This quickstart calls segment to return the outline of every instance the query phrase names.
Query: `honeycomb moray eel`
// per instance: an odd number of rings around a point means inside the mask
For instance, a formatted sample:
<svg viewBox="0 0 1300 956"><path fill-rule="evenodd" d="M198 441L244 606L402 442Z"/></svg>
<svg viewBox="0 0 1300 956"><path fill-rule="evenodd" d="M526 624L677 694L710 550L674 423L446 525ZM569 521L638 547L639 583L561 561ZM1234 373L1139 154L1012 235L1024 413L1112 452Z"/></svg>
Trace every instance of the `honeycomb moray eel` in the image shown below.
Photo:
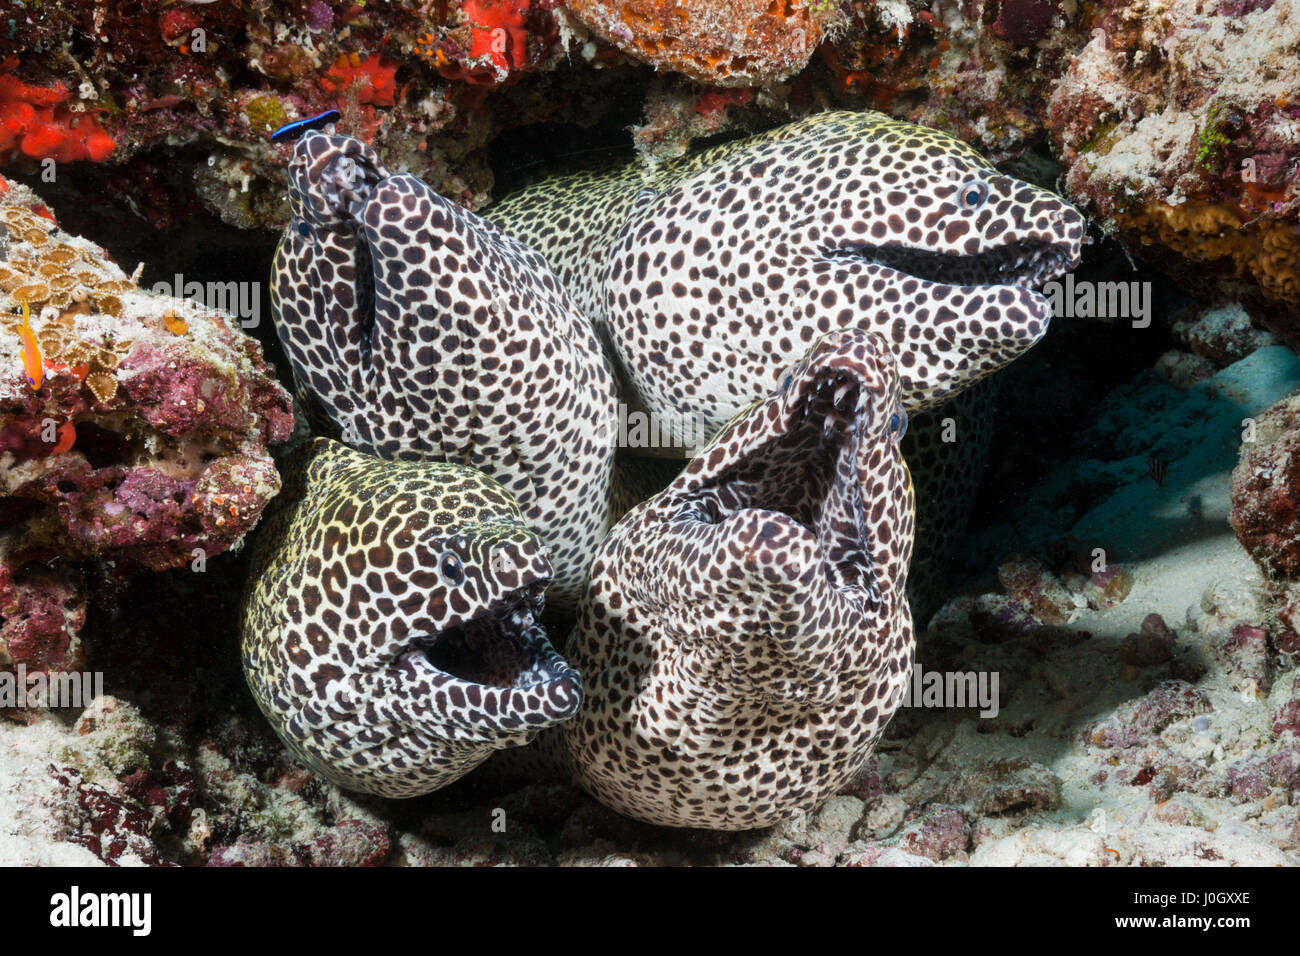
<svg viewBox="0 0 1300 956"><path fill-rule="evenodd" d="M936 602L946 555L964 527L988 447L992 389L982 388L948 401L1029 349L1046 332L1051 308L1034 288L1077 265L1086 228L1080 213L1056 194L1001 174L972 148L947 134L868 112L823 112L774 130L702 151L646 173L636 164L548 178L495 204L485 214L508 232L544 254L573 296L603 332L628 390L628 405L647 409L677 431L674 444L687 444L691 428L709 435L744 405L764 395L816 336L840 327L881 332L898 356L902 399L915 424L904 451L919 480L918 566L913 567L914 601L928 609ZM952 418L956 434L942 434L946 417Z"/></svg>
<svg viewBox="0 0 1300 956"><path fill-rule="evenodd" d="M516 502L505 489L475 469L438 463L384 462L328 439L314 439L294 451L285 467L286 484L257 543L243 617L242 646L245 676L261 710L293 754L313 771L344 788L391 797L412 797L451 783L500 749L527 744L539 731L572 717L582 700L581 678L553 649L536 618L551 571L542 540L526 526Z"/></svg>
<svg viewBox="0 0 1300 956"><path fill-rule="evenodd" d="M277 249L271 286L276 329L300 387L339 430L346 444L386 459L443 461L482 469L516 497L528 522L549 544L556 579L546 598L554 608L572 612L596 546L608 531L617 400L613 375L589 321L579 312L544 259L482 219L438 195L413 175L391 174L370 149L355 139L312 132L296 143L289 169L292 218Z"/></svg>
<svg viewBox="0 0 1300 956"><path fill-rule="evenodd" d="M605 331L637 398L665 420L685 422L702 415L711 433L778 383L781 372L800 359L815 337L839 328L858 327L882 333L898 355L903 402L911 414L929 408L1021 355L1044 334L1050 317L1049 304L1033 288L1077 264L1084 233L1083 218L1053 193L1001 174L973 149L949 135L870 112L825 112L762 134L719 146L661 167L647 183L637 166L549 178L490 207L489 218L545 256L578 303Z"/></svg>
<svg viewBox="0 0 1300 956"><path fill-rule="evenodd" d="M600 801L636 819L664 825L735 830L769 825L820 803L860 769L902 698L914 651L912 617L903 595L913 537L913 488L898 445L906 426L894 360L883 337L858 330L831 334L818 342L773 394L735 419L660 495L628 512L597 553L569 657L583 674L588 694L579 715L549 736L562 735L561 749L579 783Z"/></svg>

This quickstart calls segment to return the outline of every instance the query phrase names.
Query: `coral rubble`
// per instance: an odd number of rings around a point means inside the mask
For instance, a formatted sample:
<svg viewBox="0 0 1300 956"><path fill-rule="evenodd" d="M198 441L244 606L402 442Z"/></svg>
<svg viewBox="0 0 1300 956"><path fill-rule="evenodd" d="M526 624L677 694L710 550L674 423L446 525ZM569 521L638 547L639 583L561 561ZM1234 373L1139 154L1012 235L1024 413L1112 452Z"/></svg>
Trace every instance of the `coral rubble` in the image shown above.
<svg viewBox="0 0 1300 956"><path fill-rule="evenodd" d="M1233 473L1231 523L1243 547L1272 575L1287 580L1300 580L1300 395L1292 395L1280 401L1246 423L1240 461Z"/></svg>

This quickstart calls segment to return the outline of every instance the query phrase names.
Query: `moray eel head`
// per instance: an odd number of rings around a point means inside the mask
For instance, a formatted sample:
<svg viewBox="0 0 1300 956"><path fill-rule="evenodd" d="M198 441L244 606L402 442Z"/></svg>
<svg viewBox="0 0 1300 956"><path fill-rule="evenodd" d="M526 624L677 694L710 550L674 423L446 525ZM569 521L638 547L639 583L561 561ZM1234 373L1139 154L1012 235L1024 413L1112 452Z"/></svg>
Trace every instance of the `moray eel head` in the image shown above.
<svg viewBox="0 0 1300 956"><path fill-rule="evenodd" d="M904 403L912 413L931 407L1014 359L1044 335L1051 315L1047 300L1032 289L1078 263L1085 223L1074 207L1050 192L1001 174L973 149L949 135L872 113L829 112L785 127L748 144L718 147L716 161L705 153L698 173L641 202L613 248L603 287L610 330L623 356L663 355L667 372L651 366L633 377L653 408L702 409L717 424L773 385L776 372L797 360L815 337L838 328L869 328L886 336L898 356ZM664 316L683 317L664 326Z"/></svg>
<svg viewBox="0 0 1300 956"><path fill-rule="evenodd" d="M334 227L353 222L373 186L391 174L372 148L351 137L311 132L296 143L289 166L289 203L295 220L318 226Z"/></svg>
<svg viewBox="0 0 1300 956"><path fill-rule="evenodd" d="M912 623L904 592L913 531L913 489L897 443L906 427L892 355L880 335L854 330L823 337L768 398L740 413L662 494L626 515L597 554L571 657L589 678L585 708L564 729L566 752L581 784L602 801L638 819L665 825L739 829L769 825L826 797L859 767L902 697L913 648Z"/></svg>
<svg viewBox="0 0 1300 956"><path fill-rule="evenodd" d="M501 487L475 470L444 464L388 463L318 438L298 463L288 501L264 542L244 621L245 674L260 706L287 745L314 771L346 788L398 798L427 792L458 778L498 749L525 744L539 731L573 716L583 696L580 678L553 649L537 620L551 572L544 546L524 525L516 503Z"/></svg>
<svg viewBox="0 0 1300 956"><path fill-rule="evenodd" d="M678 508L671 522L685 528L695 524L711 529L710 546L721 545L722 560L741 556L756 584L772 584L841 611L845 622L862 614L890 619L899 608L910 552L910 537L892 530L910 519L910 480L896 444L906 430L907 414L895 399L899 380L882 339L869 333L847 332L826 336L784 377L780 390L737 420L665 496L660 505ZM756 623L773 624L772 611L783 617L790 609L779 601L754 603L746 610ZM871 520L888 519L872 540Z"/></svg>

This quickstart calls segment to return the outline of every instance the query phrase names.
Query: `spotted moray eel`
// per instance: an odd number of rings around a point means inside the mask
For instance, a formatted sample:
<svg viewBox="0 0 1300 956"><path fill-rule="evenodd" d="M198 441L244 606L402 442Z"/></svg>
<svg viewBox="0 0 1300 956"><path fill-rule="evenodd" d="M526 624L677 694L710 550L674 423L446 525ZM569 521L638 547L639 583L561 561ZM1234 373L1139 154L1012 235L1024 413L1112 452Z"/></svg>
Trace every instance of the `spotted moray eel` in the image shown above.
<svg viewBox="0 0 1300 956"><path fill-rule="evenodd" d="M536 618L551 571L544 543L528 526L511 494L476 469L438 463L384 462L323 437L298 448L284 467L286 482L255 548L243 618L242 647L245 675L261 710L294 755L317 774L345 788L390 797L417 796L454 781L500 749L526 744L540 731L572 717L582 698L581 677L556 654Z"/></svg>
<svg viewBox="0 0 1300 956"><path fill-rule="evenodd" d="M869 454L854 493L840 467L875 440L816 443L777 414L786 386L824 423L837 421L806 391L812 365L788 374L822 334L880 335L856 353L853 394L898 394L903 409L928 409L1014 358L1041 337L1049 317L1044 299L1027 288L1075 262L1083 229L1078 214L1051 194L1002 176L956 139L870 114L826 114L662 169L648 191L629 173L557 181L504 203L492 213L509 231L543 250L555 265L515 306L573 289L573 298L602 331L636 400L670 420L700 414L724 432L667 490L620 522L598 554L573 654L595 682L586 714L564 734L566 751L583 785L614 806L654 822L733 828L762 825L815 801L861 763L894 707L911 652L911 619L900 597L912 541L911 493L889 492L897 439ZM493 261L466 256L477 228L494 238L487 251L522 258L529 251L410 182L393 197L379 191L395 179L363 148L315 134L295 150L295 219L277 257L277 318L297 376L362 443L389 456L408 453L409 434L452 400L426 380L412 381L405 403L386 397L402 388L394 359L373 364L383 341L410 342L422 323L404 322L405 270L432 271L416 285L424 316L461 335L429 338L429 360L401 367L438 370L438 348L456 355L475 317L491 323ZM805 605L824 616L801 620L805 606L782 580L788 557L763 545L764 524L745 525L763 510L785 516L773 534L803 528L824 553L802 566L839 582ZM681 601L682 553L693 554L699 580L758 574L763 605ZM692 497L714 508L721 533L710 570L682 521L663 520L665 506ZM858 617L825 609L856 577L875 583ZM720 770L716 739L754 743L756 761L740 770ZM776 635L773 645L794 657L736 647L742 620ZM706 755L683 780L659 745L673 739ZM906 418L902 411L883 417L881 401L852 406L857 433ZM616 736L607 733L609 698L638 700L640 709ZM507 388L486 397L476 390L469 416L487 417L518 394ZM472 293L465 308L430 291L457 272ZM456 224L457 247L420 228L430 209ZM835 735L815 714L871 729L837 738L830 757L820 742ZM803 452L807 460L777 467L766 446ZM565 332L590 357L599 353L579 323ZM748 457L785 478L785 488L764 481ZM599 490L587 511L604 517L608 472ZM743 732L755 725L773 733L775 750ZM828 660L863 670L838 683ZM845 531L855 496L868 520ZM532 344L546 333L534 325L514 344ZM898 368L885 368L879 341L898 357ZM795 651L821 644L829 649L804 661ZM655 795L658 810L634 795L642 786ZM618 649L626 637L638 642L635 655ZM648 671L644 666L650 646L661 655ZM755 398L764 402L727 426ZM751 429L768 444L745 445ZM602 386L591 422L601 422ZM507 310L506 338L519 332ZM320 344L322 326L338 339ZM733 531L739 551L724 547ZM635 560L642 549L660 560Z"/></svg>
<svg viewBox="0 0 1300 956"><path fill-rule="evenodd" d="M913 566L914 600L930 607L939 592L944 557L963 528L981 474L990 428L991 388L964 391L1030 349L1047 330L1051 309L1034 288L1077 265L1085 232L1081 214L1054 193L1001 174L970 146L942 132L870 112L827 112L671 162L648 174L635 164L548 178L488 208L486 216L545 256L581 308L597 323L628 387L627 401L682 429L702 418L707 433L721 426L741 407L763 396L818 335L846 327L882 333L898 356L902 401L914 419L905 452L919 483L918 558ZM944 434L943 419L951 417L956 439Z"/></svg>
<svg viewBox="0 0 1300 956"><path fill-rule="evenodd" d="M579 783L600 801L630 816L656 824L733 830L766 826L817 805L859 770L902 698L914 651L912 620L904 590L913 537L913 492L898 443L906 427L894 358L882 336L857 330L833 333L819 340L770 396L735 418L668 488L624 517L599 549L568 657L584 676L588 696L578 715L561 728L563 752Z"/></svg>
<svg viewBox="0 0 1300 956"><path fill-rule="evenodd" d="M371 149L353 138L312 132L296 143L289 168L292 219L277 249L271 286L275 326L301 391L309 394L348 445L386 459L433 460L476 467L500 482L518 500L527 521L551 547L556 580L547 597L554 609L573 610L593 552L609 528L616 399L614 379L593 331L541 256L409 175L390 173Z"/></svg>

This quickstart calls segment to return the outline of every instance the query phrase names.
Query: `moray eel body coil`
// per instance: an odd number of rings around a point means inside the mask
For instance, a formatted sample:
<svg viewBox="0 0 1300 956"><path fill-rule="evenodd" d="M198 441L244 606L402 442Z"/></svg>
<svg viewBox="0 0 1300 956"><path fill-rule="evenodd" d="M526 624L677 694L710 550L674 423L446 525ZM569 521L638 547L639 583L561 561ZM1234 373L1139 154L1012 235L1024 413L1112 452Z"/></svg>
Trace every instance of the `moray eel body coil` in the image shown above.
<svg viewBox="0 0 1300 956"><path fill-rule="evenodd" d="M474 469L444 464L384 462L327 439L315 439L296 450L286 468L286 483L256 549L243 620L242 651L246 678L263 713L295 756L313 771L345 788L390 797L415 796L451 783L499 749L526 744L540 731L572 717L582 699L581 677L556 654L536 618L551 571L542 540L526 527L516 502L501 486Z"/></svg>
<svg viewBox="0 0 1300 956"><path fill-rule="evenodd" d="M565 752L582 786L603 802L637 819L670 826L740 829L766 826L816 805L859 770L902 699L914 651L912 620L903 592L912 545L913 502L910 478L898 448L906 424L893 357L881 336L856 331L831 334L816 344L773 394L730 423L666 490L623 517L599 551L569 656L586 677L587 700L576 718L561 728Z"/></svg>
<svg viewBox="0 0 1300 956"><path fill-rule="evenodd" d="M528 522L549 545L556 578L547 599L555 608L573 610L596 546L608 530L617 400L613 376L589 322L577 310L542 257L407 174L392 175L370 149L354 139L311 132L297 142L290 165L291 221L281 240L273 269L272 300L277 331L297 380L351 446L387 459L443 461L482 469L516 497Z"/></svg>

